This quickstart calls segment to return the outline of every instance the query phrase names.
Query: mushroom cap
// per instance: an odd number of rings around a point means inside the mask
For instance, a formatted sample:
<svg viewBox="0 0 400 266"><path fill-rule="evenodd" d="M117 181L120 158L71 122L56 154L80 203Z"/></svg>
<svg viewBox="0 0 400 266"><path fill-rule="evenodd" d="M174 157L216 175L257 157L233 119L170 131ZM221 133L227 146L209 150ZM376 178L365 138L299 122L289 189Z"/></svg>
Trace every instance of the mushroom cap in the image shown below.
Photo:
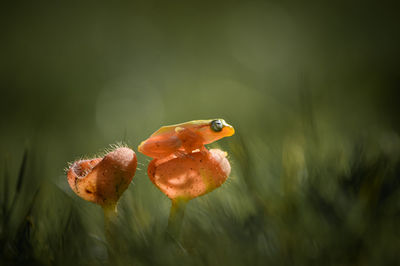
<svg viewBox="0 0 400 266"><path fill-rule="evenodd" d="M80 197L88 201L96 203L103 206L116 204L116 203L122 194L128 187L134 176L137 165L137 159L134 151L125 147L121 147L107 154L102 158L98 158L86 160L80 160L73 163L69 169L67 175L69 184L72 190Z"/></svg>
<svg viewBox="0 0 400 266"><path fill-rule="evenodd" d="M217 149L212 149L207 151L196 152L166 160L159 160L155 159L151 161L148 167L148 175L153 184L159 188L164 194L172 200L189 200L207 193L222 185L229 176L231 169L229 162L226 157L227 153Z"/></svg>

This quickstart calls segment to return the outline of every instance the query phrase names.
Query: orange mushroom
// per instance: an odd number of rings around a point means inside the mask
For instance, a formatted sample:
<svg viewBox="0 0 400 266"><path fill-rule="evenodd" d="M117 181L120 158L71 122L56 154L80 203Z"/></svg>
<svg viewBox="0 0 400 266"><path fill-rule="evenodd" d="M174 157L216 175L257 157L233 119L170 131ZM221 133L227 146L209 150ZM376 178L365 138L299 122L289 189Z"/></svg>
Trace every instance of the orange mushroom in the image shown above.
<svg viewBox="0 0 400 266"><path fill-rule="evenodd" d="M186 201L205 194L222 185L230 174L231 168L229 162L226 158L226 153L218 149L212 149L209 151L195 152L185 156L176 157L166 161L154 159L150 163L148 167L148 174L151 181L168 197L172 200L182 200Z"/></svg>

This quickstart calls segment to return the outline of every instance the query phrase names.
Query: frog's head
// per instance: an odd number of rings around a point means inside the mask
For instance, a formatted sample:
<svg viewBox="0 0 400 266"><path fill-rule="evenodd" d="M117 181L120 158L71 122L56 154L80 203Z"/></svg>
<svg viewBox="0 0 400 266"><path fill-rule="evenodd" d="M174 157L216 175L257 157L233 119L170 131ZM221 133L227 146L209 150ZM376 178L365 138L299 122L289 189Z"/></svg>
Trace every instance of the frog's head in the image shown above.
<svg viewBox="0 0 400 266"><path fill-rule="evenodd" d="M205 144L208 144L220 139L226 137L232 136L235 132L234 128L230 125L226 123L224 119L215 119L211 120L207 120L206 125L202 126L201 130L199 130L200 135L203 137Z"/></svg>

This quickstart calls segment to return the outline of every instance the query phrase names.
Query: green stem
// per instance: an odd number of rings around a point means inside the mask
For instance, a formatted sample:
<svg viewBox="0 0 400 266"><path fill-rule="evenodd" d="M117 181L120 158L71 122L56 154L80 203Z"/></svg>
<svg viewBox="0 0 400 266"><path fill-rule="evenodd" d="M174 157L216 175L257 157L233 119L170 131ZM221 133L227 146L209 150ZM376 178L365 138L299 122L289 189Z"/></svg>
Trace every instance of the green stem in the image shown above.
<svg viewBox="0 0 400 266"><path fill-rule="evenodd" d="M117 220L118 216L117 212L116 203L112 204L102 205L104 216L104 225L105 235L108 245L108 251L109 259L110 261L114 261L115 256L114 255L117 250Z"/></svg>
<svg viewBox="0 0 400 266"><path fill-rule="evenodd" d="M111 222L112 223L116 223L115 222L117 219L118 214L117 213L116 203L112 203L114 204L110 204L104 205L102 206L104 214L105 227L109 226Z"/></svg>
<svg viewBox="0 0 400 266"><path fill-rule="evenodd" d="M187 202L186 200L176 199L175 200L171 200L172 204L171 205L170 213L168 223L167 231L168 233L173 239L178 240L180 235L183 220L186 206Z"/></svg>

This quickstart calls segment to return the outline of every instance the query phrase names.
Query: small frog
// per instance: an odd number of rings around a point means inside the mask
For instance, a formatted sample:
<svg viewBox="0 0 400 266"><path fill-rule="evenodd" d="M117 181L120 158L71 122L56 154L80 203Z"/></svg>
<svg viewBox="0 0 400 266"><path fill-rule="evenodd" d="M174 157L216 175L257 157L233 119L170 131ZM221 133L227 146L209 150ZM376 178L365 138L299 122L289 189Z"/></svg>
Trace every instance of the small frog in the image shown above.
<svg viewBox="0 0 400 266"><path fill-rule="evenodd" d="M233 127L225 122L223 119L215 119L211 120L196 120L179 124L164 126L155 132L146 140L139 145L138 150L142 153L150 157L157 159L164 158L173 154L179 157L180 156L191 153L196 150L204 151L207 149L203 146L225 137L232 136L235 131Z"/></svg>

